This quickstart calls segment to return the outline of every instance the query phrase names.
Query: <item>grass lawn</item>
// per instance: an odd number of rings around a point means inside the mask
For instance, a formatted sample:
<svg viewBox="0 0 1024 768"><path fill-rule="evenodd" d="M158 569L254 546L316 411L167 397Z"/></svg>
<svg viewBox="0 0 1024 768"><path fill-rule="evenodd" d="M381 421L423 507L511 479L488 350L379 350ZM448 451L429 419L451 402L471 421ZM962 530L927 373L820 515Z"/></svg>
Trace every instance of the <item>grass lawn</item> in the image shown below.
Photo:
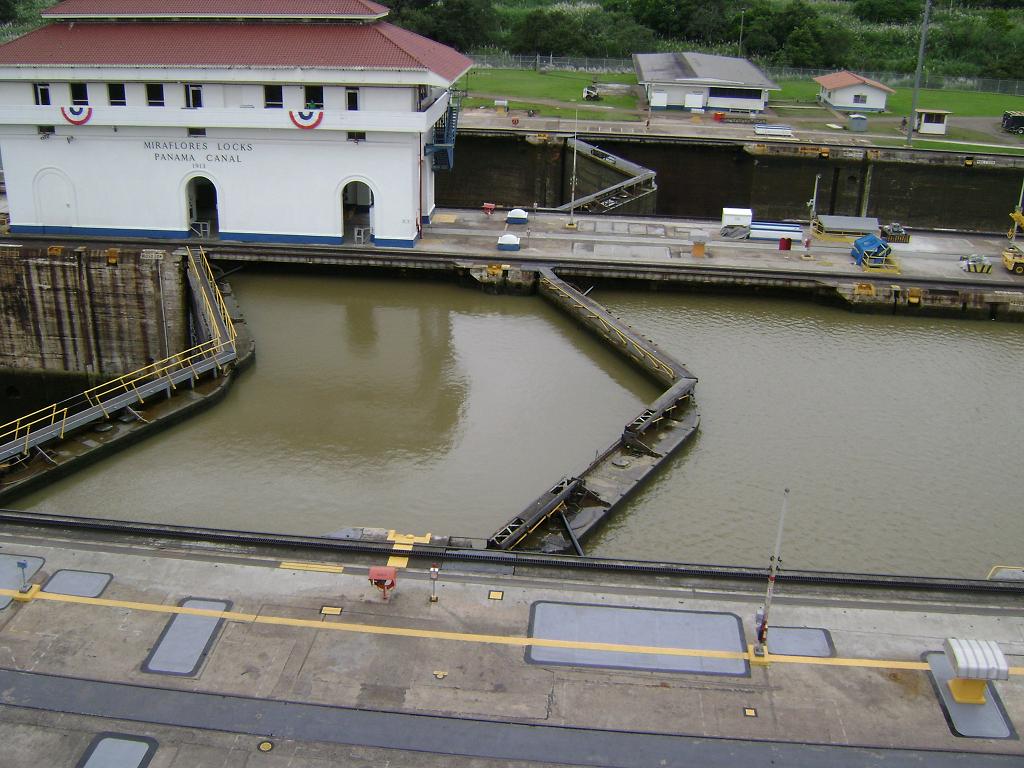
<svg viewBox="0 0 1024 768"><path fill-rule="evenodd" d="M1024 110L1024 97L971 91L923 89L919 92L919 108L948 109L956 116L973 117L1000 117L1006 110ZM819 85L809 80L779 82L782 91L770 93L770 106L785 106L785 102L796 103L813 103L819 91ZM912 88L897 88L895 94L890 95L887 102L887 114L909 115L913 93Z"/></svg>
<svg viewBox="0 0 1024 768"><path fill-rule="evenodd" d="M936 150L951 152L974 152L980 154L1000 154L1020 156L1024 156L1024 148L981 146L969 143L935 141L929 140L914 139L912 145L914 149ZM898 147L906 147L905 141L897 139L892 140L886 139L876 139L874 143L879 146Z"/></svg>
<svg viewBox="0 0 1024 768"><path fill-rule="evenodd" d="M550 99L569 103L594 104L583 100L583 87L592 83L620 83L636 85L636 78L634 73L589 73L565 71L550 71L543 74L533 70L511 70L478 68L473 70L458 83L456 87L467 90L471 94L489 94L497 96L524 100L535 99ZM625 109L634 109L638 106L636 96L624 95L604 96L598 104Z"/></svg>
<svg viewBox="0 0 1024 768"><path fill-rule="evenodd" d="M637 113L613 108L603 110L589 108L592 102L586 102L588 107L579 109L568 107L560 107L523 101L510 100L509 105L511 110L519 117L529 109L533 109L538 115L546 117L555 117L565 120L574 120L577 116L581 120L591 120L638 121L643 118ZM471 111L482 107L494 109L493 99L471 98L465 98L462 103L464 110Z"/></svg>

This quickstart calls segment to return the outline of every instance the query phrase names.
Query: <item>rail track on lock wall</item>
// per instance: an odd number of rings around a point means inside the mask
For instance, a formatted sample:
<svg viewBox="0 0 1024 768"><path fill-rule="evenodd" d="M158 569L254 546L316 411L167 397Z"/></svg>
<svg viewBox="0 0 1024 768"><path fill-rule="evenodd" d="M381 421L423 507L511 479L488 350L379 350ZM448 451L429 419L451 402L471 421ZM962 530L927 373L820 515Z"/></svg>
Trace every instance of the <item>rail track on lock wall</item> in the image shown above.
<svg viewBox="0 0 1024 768"><path fill-rule="evenodd" d="M244 531L78 517L0 509L0 521L6 535L18 535L11 526L32 530L109 534L137 537L152 546L163 547L174 541L316 553L321 556L360 555L388 556L394 553L394 542L385 540L346 539ZM414 545L412 550L400 552L404 556L419 559L426 567L435 562L462 562L547 571L582 571L632 574L742 583L764 583L768 576L767 568L680 563L521 552L509 552L454 546L444 541ZM780 583L807 586L900 590L911 592L1015 596L1024 595L1024 581L963 579L881 574L846 573L802 570L783 570L778 577Z"/></svg>

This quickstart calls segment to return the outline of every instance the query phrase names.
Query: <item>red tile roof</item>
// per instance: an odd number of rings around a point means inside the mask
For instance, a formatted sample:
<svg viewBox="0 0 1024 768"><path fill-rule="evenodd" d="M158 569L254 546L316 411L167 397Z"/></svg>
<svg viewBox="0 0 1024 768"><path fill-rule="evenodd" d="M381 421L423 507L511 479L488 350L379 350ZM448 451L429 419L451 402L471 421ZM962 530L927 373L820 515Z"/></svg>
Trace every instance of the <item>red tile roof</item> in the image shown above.
<svg viewBox="0 0 1024 768"><path fill-rule="evenodd" d="M0 65L83 66L107 66L297 68L393 70L430 71L451 82L473 65L471 60L451 48L387 23L359 24L245 24L192 22L184 23L60 23L47 26L0 46Z"/></svg>
<svg viewBox="0 0 1024 768"><path fill-rule="evenodd" d="M229 18L287 17L302 18L327 17L379 17L389 12L386 7L370 0L66 0L41 13L45 18L117 17L143 18L147 17L190 16Z"/></svg>
<svg viewBox="0 0 1024 768"><path fill-rule="evenodd" d="M844 70L826 75L816 77L812 79L825 88L831 90L845 87L853 85L864 84L883 90L889 93L896 93L893 89L881 83L849 71Z"/></svg>

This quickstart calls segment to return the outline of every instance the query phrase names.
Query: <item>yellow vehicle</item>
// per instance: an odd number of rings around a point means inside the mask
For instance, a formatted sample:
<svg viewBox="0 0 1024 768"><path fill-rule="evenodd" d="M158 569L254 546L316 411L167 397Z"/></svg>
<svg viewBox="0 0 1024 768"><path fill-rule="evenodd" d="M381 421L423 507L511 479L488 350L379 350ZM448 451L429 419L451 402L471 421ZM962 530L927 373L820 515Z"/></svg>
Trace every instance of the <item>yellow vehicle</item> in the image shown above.
<svg viewBox="0 0 1024 768"><path fill-rule="evenodd" d="M1002 251L1002 261L1007 270L1020 275L1024 275L1024 253L1018 245L1011 243Z"/></svg>

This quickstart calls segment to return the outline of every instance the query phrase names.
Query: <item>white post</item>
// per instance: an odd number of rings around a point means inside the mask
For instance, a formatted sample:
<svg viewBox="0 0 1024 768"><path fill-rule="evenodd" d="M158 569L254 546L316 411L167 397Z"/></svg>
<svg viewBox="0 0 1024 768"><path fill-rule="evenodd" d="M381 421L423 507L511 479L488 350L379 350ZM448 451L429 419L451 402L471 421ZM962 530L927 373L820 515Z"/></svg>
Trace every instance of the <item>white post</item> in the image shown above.
<svg viewBox="0 0 1024 768"><path fill-rule="evenodd" d="M757 641L754 648L755 654L760 656L765 655L769 624L769 615L776 577L781 563L781 549L785 519L788 503L789 489L785 488L784 493L783 503L779 521L774 551L771 558L765 604L760 614L757 629Z"/></svg>

